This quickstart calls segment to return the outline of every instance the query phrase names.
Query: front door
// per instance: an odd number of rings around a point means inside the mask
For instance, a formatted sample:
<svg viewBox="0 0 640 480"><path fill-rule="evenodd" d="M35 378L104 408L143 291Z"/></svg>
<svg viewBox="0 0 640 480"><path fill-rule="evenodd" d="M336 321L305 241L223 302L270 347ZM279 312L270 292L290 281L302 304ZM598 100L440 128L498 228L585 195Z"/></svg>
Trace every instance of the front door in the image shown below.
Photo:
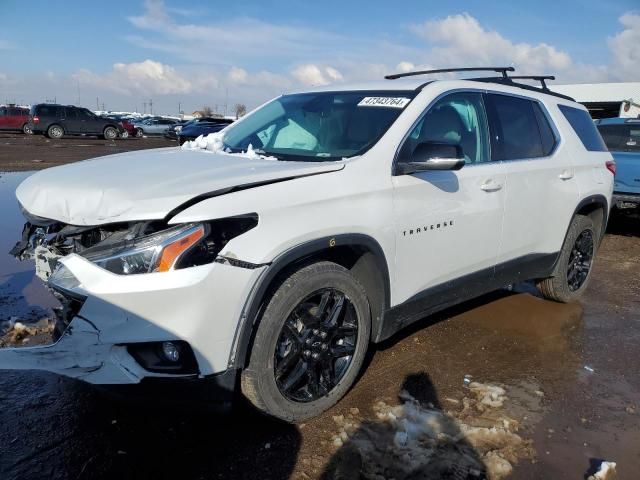
<svg viewBox="0 0 640 480"><path fill-rule="evenodd" d="M397 162L408 161L417 145L424 142L444 142L461 145L466 161L465 167L457 171L427 171L393 177L396 245L396 274L393 284L393 304L422 304L432 309L480 294L493 279L493 272L500 246L505 196L505 175L501 172L500 163L491 161L489 134L483 96L481 92L469 91L452 93L440 99L428 110L406 138L399 152Z"/></svg>

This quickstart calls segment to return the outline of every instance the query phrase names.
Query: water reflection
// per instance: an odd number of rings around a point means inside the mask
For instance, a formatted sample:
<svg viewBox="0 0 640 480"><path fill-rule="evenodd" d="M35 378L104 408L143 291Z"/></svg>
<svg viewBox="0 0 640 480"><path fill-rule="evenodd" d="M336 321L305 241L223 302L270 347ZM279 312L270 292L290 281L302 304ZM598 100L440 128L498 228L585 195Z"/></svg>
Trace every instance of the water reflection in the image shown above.
<svg viewBox="0 0 640 480"><path fill-rule="evenodd" d="M51 308L57 305L56 301L43 284L34 274L34 266L32 261L18 261L8 253L20 236L24 220L15 197L15 190L18 184L34 172L0 173L0 323L15 316L22 321L30 322L51 314Z"/></svg>

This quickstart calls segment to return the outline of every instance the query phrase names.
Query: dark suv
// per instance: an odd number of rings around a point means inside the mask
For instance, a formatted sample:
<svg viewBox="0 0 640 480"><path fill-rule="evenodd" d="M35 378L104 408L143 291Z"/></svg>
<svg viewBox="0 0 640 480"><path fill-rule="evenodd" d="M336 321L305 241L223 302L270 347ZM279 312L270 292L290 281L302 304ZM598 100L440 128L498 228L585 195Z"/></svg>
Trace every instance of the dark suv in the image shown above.
<svg viewBox="0 0 640 480"><path fill-rule="evenodd" d="M65 135L95 135L110 140L117 138L124 130L121 124L115 120L98 116L86 108L49 104L38 104L31 107L29 125L34 134L46 134L49 138L58 139Z"/></svg>
<svg viewBox="0 0 640 480"><path fill-rule="evenodd" d="M16 107L12 105L7 106L0 106L0 130L21 130L26 134L30 133L28 122L29 110L26 108Z"/></svg>

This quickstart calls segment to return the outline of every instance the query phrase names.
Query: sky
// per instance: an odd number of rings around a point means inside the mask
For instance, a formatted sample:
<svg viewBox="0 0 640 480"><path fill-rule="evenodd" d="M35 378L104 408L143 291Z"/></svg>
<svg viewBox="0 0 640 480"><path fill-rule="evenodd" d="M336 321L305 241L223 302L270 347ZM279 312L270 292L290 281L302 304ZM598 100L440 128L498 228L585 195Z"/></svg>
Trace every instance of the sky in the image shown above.
<svg viewBox="0 0 640 480"><path fill-rule="evenodd" d="M640 0L525 0L440 1L426 0L366 1L324 0L317 2L261 0L236 1L204 0L111 0L107 3L81 0L0 0L0 101L27 104L49 101L103 109L148 112L153 101L153 113L177 114L179 109L188 113L206 106L230 115L238 102L252 108L277 95L318 85L381 79L385 74L421 68L439 68L461 66L515 66L519 74L555 74L559 83L584 83L606 81L640 81Z"/></svg>

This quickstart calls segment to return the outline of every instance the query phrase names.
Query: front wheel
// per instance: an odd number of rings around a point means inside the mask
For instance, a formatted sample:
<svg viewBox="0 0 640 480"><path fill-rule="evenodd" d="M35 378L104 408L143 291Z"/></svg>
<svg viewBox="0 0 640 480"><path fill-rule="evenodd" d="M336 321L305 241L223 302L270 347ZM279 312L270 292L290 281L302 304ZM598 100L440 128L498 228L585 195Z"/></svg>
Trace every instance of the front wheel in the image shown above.
<svg viewBox="0 0 640 480"><path fill-rule="evenodd" d="M143 130L139 128L135 130L135 137L138 138L142 138L144 134Z"/></svg>
<svg viewBox="0 0 640 480"><path fill-rule="evenodd" d="M300 269L284 280L269 299L255 337L248 367L242 373L242 392L261 411L289 422L298 422L320 414L338 402L353 384L362 365L368 346L371 331L369 303L364 289L345 267L329 262L319 262Z"/></svg>
<svg viewBox="0 0 640 480"><path fill-rule="evenodd" d="M597 245L597 231L590 217L578 215L573 218L558 260L552 276L538 282L538 288L545 298L563 303L567 303L580 297L586 289L590 279Z"/></svg>
<svg viewBox="0 0 640 480"><path fill-rule="evenodd" d="M32 130L28 123L25 123L22 127L22 132L27 135L32 134Z"/></svg>
<svg viewBox="0 0 640 480"><path fill-rule="evenodd" d="M116 139L118 135L118 131L115 127L108 126L104 129L103 134L103 136L105 140L112 140Z"/></svg>

